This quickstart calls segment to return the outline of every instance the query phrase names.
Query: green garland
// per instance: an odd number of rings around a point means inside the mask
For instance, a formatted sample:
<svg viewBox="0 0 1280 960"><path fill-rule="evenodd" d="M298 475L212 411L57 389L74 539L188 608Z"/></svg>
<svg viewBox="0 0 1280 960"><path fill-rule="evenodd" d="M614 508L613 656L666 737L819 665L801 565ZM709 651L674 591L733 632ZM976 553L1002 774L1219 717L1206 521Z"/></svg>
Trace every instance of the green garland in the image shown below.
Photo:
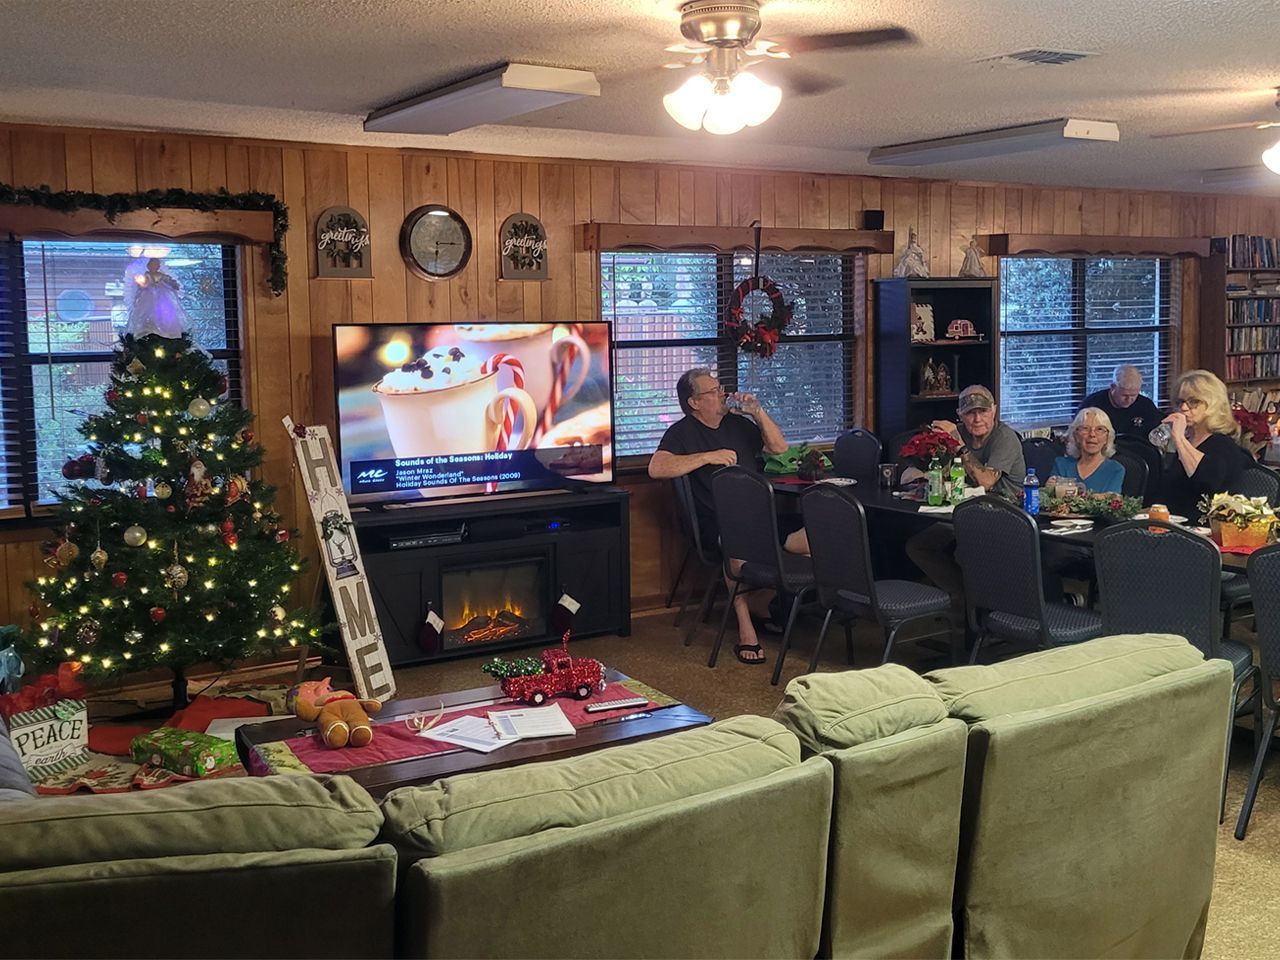
<svg viewBox="0 0 1280 960"><path fill-rule="evenodd" d="M146 209L157 211L163 208L187 208L206 212L216 210L250 210L271 211L273 215L273 239L268 248L271 272L268 284L274 296L284 293L287 277L287 258L284 248L284 239L288 226L288 209L274 195L255 191L233 194L221 187L216 193L198 193L177 188L129 193L98 194L79 191L54 191L46 185L35 188L19 188L0 182L0 204L39 207L66 213L86 208L103 212L108 222L113 223L120 214Z"/></svg>

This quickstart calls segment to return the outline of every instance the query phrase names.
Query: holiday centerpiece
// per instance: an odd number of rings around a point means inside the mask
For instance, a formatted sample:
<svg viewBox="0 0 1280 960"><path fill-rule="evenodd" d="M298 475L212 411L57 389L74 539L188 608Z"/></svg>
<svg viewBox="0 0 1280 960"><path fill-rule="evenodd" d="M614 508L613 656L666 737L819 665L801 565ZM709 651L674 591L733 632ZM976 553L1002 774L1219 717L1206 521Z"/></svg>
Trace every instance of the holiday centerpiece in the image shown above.
<svg viewBox="0 0 1280 960"><path fill-rule="evenodd" d="M899 457L911 460L922 469L926 468L933 459L951 459L959 450L960 444L954 437L943 431L925 428L913 435L899 450Z"/></svg>
<svg viewBox="0 0 1280 960"><path fill-rule="evenodd" d="M320 633L307 613L286 610L291 585L302 564L289 542L290 533L272 507L274 490L252 476L263 460L263 449L253 442L252 415L227 398L228 380L184 332L172 337L133 331L168 329L174 290L156 266L150 316L131 310L130 327L117 345L103 411L88 416L80 427L86 451L67 460L62 472L69 481L57 494L58 536L46 545L47 573L29 585L37 597L30 610L36 626L22 653L29 662L78 661L86 681L164 666L173 672L175 704L186 705L185 668L204 661L224 665L286 646L315 642Z"/></svg>
<svg viewBox="0 0 1280 960"><path fill-rule="evenodd" d="M1142 500L1138 497L1129 497L1118 494L1090 494L1059 497L1043 492L1040 499L1040 513L1057 517L1086 517L1106 523L1129 519L1142 510Z"/></svg>
<svg viewBox="0 0 1280 960"><path fill-rule="evenodd" d="M1276 515L1266 497L1247 497L1242 495L1226 493L1218 493L1201 499L1199 506L1202 516L1210 526L1212 538L1224 549L1256 549L1276 539Z"/></svg>

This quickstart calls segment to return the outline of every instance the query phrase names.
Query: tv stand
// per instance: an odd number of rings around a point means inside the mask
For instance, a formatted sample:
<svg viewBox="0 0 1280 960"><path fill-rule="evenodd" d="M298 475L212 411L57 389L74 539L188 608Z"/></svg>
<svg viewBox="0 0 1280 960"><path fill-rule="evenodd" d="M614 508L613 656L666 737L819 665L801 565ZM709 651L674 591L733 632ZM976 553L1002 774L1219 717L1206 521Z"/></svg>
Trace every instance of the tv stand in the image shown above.
<svg viewBox="0 0 1280 960"><path fill-rule="evenodd" d="M567 592L582 604L574 623L574 635L630 634L629 502L628 492L614 487L589 487L526 495L490 496L389 509L353 510L353 519L388 657L393 667L558 641L549 634L549 615L561 593ZM465 629L462 601L468 598L467 615L485 605L462 595L482 589L486 583L499 584L495 601L500 608L514 591L524 620L500 619L492 629ZM419 644L428 605L445 619L448 635L427 646Z"/></svg>

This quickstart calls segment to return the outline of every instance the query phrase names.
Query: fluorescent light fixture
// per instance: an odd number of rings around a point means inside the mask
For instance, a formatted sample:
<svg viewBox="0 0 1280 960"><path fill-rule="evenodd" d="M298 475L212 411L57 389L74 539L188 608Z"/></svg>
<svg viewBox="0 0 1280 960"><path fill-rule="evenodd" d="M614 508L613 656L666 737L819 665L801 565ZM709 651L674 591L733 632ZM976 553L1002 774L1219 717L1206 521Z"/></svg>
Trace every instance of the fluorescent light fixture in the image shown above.
<svg viewBox="0 0 1280 960"><path fill-rule="evenodd" d="M1063 144L1076 140L1118 142L1120 138L1118 125L1112 122L1069 118L1052 120L982 131L963 135L926 140L875 148L869 154L870 164L909 166L958 161L996 156Z"/></svg>
<svg viewBox="0 0 1280 960"><path fill-rule="evenodd" d="M364 129L368 132L431 134L448 134L479 125L493 123L586 96L600 96L600 86L594 74L589 71L511 63L502 67L375 111L365 119Z"/></svg>
<svg viewBox="0 0 1280 960"><path fill-rule="evenodd" d="M1199 176L1200 184L1216 188L1273 189L1280 188L1280 179L1265 167L1256 164L1242 167L1219 168L1203 171Z"/></svg>

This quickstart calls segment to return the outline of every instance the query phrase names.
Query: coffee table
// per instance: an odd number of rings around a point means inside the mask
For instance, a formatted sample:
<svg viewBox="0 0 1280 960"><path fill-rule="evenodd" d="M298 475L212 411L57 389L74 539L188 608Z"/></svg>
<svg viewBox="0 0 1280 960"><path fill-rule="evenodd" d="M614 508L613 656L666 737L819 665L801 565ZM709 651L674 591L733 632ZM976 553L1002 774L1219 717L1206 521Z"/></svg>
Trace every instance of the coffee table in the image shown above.
<svg viewBox="0 0 1280 960"><path fill-rule="evenodd" d="M460 772L503 768L535 760L556 759L586 752L610 745L642 740L709 723L714 719L682 703L639 712L621 711L621 716L605 713L600 720L577 730L576 735L522 740L486 754L461 748L395 761L369 764L340 771L360 784L377 799L400 786L424 784ZM493 703L511 703L497 684L473 689L413 699L388 701L376 718L378 726L417 714L433 715L443 706L446 712ZM290 739L314 728L314 724L291 716L258 724L243 725L236 730L236 747L242 763L250 770L250 756L255 745ZM619 683L631 678L611 669L605 671L606 682Z"/></svg>

